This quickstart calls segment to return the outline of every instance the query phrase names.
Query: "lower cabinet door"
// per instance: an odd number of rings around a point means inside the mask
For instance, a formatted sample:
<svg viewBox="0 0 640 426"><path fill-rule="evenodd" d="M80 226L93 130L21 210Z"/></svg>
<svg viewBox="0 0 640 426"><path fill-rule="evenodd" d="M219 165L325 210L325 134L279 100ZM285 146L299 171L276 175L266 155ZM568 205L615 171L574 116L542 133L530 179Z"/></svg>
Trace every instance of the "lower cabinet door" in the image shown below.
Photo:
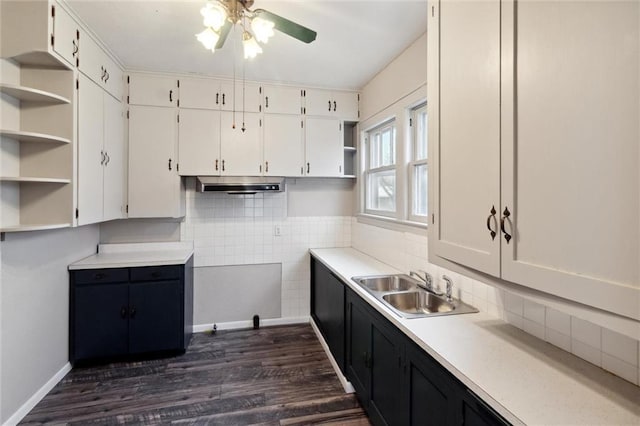
<svg viewBox="0 0 640 426"><path fill-rule="evenodd" d="M472 392L466 388L460 387L459 391L460 393L462 404L462 408L460 413L462 417L458 423L465 426L505 426L510 424L505 420Z"/></svg>
<svg viewBox="0 0 640 426"><path fill-rule="evenodd" d="M452 382L448 375L441 371L441 367L426 354L411 345L407 347L406 362L407 366L408 396L405 400L407 405L403 411L407 412L409 416L409 424L417 426L432 426L452 425L456 424L457 403Z"/></svg>
<svg viewBox="0 0 640 426"><path fill-rule="evenodd" d="M129 353L133 354L145 352L182 349L183 325L182 286L179 280L171 281L163 281L136 283L131 283L129 287Z"/></svg>
<svg viewBox="0 0 640 426"><path fill-rule="evenodd" d="M388 327L381 321L373 320L371 330L371 358L370 401L369 414L374 424L391 425L400 425L405 424L405 414L402 409L403 391L402 352L401 348L402 344L399 338L399 334Z"/></svg>
<svg viewBox="0 0 640 426"><path fill-rule="evenodd" d="M369 397L370 369L371 361L371 319L362 302L358 301L357 296L353 296L350 292L347 297L347 349L346 376L352 384L360 401L365 409L368 409Z"/></svg>
<svg viewBox="0 0 640 426"><path fill-rule="evenodd" d="M72 345L72 356L73 360L122 355L128 353L128 283L109 283L109 284L76 286L74 290L74 304L73 309L75 313L73 329L74 335Z"/></svg>

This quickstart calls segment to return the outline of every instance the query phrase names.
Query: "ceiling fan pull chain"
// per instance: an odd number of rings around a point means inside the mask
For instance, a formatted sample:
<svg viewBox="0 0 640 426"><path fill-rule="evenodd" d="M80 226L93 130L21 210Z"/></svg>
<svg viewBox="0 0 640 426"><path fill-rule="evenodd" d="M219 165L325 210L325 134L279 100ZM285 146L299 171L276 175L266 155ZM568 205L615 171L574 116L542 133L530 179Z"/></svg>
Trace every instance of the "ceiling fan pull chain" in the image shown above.
<svg viewBox="0 0 640 426"><path fill-rule="evenodd" d="M245 101L246 81L246 72L245 74L246 67L245 62L247 61L243 61L242 64L243 79L242 84L242 127L241 129L243 133L244 133L246 129L245 124L245 115L246 105ZM234 92L234 104L235 102L235 90Z"/></svg>

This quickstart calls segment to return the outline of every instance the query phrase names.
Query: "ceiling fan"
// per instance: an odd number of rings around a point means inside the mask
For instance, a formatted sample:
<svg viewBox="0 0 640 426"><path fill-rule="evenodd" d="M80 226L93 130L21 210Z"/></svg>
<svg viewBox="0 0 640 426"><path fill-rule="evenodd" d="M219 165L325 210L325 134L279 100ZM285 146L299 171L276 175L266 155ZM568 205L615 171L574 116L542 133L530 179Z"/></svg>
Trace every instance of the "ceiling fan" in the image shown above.
<svg viewBox="0 0 640 426"><path fill-rule="evenodd" d="M239 24L243 30L243 41L245 58L251 58L262 52L262 48L257 42L266 43L273 34L273 30L275 29L305 43L311 43L316 39L317 33L310 29L285 18L263 9L251 10L255 0L209 0L200 11L203 17L204 31L196 35L197 39L208 49L214 51L223 46L233 25ZM252 33L247 29L247 21L249 21Z"/></svg>

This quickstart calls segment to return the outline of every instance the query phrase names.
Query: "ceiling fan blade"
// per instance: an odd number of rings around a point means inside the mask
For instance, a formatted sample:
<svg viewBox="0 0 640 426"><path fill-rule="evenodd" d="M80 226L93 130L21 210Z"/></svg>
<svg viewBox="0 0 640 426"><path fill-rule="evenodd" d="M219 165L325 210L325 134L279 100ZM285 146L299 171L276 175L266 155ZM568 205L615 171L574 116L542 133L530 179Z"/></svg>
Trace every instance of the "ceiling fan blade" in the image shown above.
<svg viewBox="0 0 640 426"><path fill-rule="evenodd" d="M272 13L263 9L256 9L254 12L255 15L274 23L275 29L301 41L307 43L311 43L316 39L317 33L312 30L287 19Z"/></svg>
<svg viewBox="0 0 640 426"><path fill-rule="evenodd" d="M224 44L233 25L230 21L227 20L221 28L220 31L220 36L217 43L215 47L215 49L217 49L221 48Z"/></svg>

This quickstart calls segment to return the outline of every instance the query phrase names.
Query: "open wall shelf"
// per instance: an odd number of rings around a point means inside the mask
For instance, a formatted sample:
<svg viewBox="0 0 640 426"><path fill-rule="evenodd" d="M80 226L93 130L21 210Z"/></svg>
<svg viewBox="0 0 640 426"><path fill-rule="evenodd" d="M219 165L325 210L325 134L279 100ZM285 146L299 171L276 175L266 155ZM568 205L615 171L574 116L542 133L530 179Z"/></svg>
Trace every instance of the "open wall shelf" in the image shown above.
<svg viewBox="0 0 640 426"><path fill-rule="evenodd" d="M24 86L4 83L0 83L0 93L4 93L21 101L58 104L68 104L71 102L68 98L46 91Z"/></svg>
<svg viewBox="0 0 640 426"><path fill-rule="evenodd" d="M0 136L7 137L15 140L19 142L38 143L68 144L72 142L70 139L52 135L40 133L26 131L14 130L0 129Z"/></svg>

